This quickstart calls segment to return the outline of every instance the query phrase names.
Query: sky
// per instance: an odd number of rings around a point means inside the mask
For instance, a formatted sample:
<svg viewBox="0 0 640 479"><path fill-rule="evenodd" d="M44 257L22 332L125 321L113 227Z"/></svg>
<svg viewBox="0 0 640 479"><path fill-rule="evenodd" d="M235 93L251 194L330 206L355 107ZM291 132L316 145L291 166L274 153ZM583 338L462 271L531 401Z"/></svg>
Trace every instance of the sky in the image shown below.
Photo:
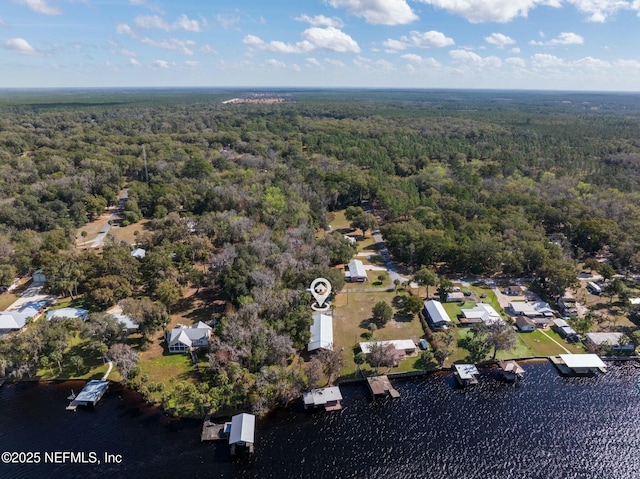
<svg viewBox="0 0 640 479"><path fill-rule="evenodd" d="M0 0L0 88L119 87L316 87L536 89L549 90L640 91L640 0L181 0Z"/></svg>

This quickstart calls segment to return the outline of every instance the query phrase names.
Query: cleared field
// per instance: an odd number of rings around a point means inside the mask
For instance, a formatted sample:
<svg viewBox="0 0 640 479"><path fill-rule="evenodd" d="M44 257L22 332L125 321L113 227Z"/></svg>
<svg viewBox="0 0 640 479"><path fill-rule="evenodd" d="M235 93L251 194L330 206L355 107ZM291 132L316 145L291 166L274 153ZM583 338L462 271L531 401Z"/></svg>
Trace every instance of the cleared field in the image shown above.
<svg viewBox="0 0 640 479"><path fill-rule="evenodd" d="M359 342L368 341L367 336L369 332L367 328L370 321L372 308L379 301L387 301L393 308L395 293L391 292L359 292L355 293L339 293L335 299L334 320L334 348L343 351L344 365L342 371L342 377L352 376L356 370L354 356ZM420 323L417 318L410 320L400 316L396 316L384 326L374 332L372 340L408 339L412 336L422 337L423 333ZM394 372L411 370L416 368L417 357L409 357L401 362L398 368L393 368ZM368 364L361 369L368 370ZM395 313L398 308L394 308Z"/></svg>

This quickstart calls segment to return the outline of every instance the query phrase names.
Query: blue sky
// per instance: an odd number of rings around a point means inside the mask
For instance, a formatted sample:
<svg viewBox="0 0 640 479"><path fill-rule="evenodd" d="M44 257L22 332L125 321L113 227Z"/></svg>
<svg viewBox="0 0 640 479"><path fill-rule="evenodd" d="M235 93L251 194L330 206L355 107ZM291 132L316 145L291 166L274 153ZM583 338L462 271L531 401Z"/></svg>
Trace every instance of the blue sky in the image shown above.
<svg viewBox="0 0 640 479"><path fill-rule="evenodd" d="M640 0L275 0L270 2L263 0L0 0L0 87L235 86L369 87L543 89L640 91Z"/></svg>

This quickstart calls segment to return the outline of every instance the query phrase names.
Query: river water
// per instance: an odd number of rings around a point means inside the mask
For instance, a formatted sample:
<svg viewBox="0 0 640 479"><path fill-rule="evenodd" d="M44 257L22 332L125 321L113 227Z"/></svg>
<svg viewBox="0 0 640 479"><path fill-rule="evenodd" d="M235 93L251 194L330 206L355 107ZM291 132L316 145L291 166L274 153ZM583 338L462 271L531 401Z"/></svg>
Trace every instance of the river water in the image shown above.
<svg viewBox="0 0 640 479"><path fill-rule="evenodd" d="M0 464L0 478L134 477L235 478L367 478L510 478L519 479L600 478L640 478L640 365L635 363L611 364L608 373L594 378L561 378L549 363L527 363L525 380L516 385L499 382L493 372L485 371L476 387L459 389L450 373L393 382L402 398L371 401L367 388L361 384L342 386L344 410L335 413L304 412L299 405L276 412L257 423L255 454L250 460L232 460L225 443L200 443L201 420L170 420L155 409L146 407L135 394L112 387L96 409L80 409L75 413L64 410L71 388L78 392L80 383L4 385L0 390L0 451L44 452L67 451L95 453L101 464L46 463L15 465ZM104 453L123 456L119 464L104 464Z"/></svg>

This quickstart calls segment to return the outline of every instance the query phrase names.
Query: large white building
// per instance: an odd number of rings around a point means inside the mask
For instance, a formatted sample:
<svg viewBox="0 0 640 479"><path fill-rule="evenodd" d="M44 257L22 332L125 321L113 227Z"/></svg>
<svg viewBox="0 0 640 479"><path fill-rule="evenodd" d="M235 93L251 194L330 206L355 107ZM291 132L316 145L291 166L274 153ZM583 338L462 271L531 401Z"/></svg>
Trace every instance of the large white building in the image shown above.
<svg viewBox="0 0 640 479"><path fill-rule="evenodd" d="M441 303L435 300L428 300L424 302L424 313L432 329L447 329L451 323L451 320Z"/></svg>

